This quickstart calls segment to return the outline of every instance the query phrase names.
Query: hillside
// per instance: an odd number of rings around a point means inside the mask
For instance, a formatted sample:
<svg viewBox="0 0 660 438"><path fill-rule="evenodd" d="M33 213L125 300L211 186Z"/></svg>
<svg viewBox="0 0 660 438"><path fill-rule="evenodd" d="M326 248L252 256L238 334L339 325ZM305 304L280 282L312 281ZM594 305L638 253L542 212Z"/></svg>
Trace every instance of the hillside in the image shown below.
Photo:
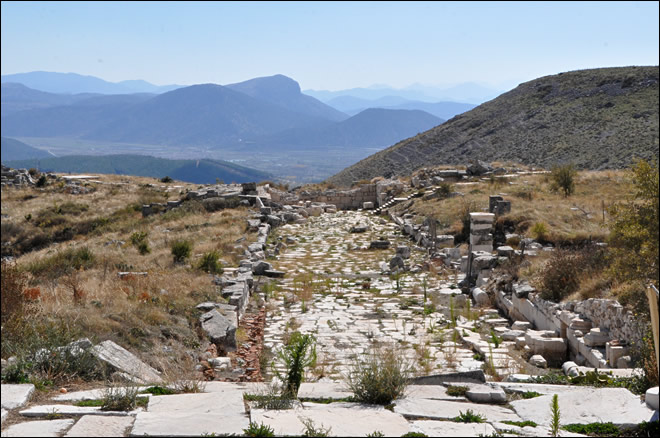
<svg viewBox="0 0 660 438"><path fill-rule="evenodd" d="M521 84L517 88L452 119L443 124L373 155L342 171L327 181L345 186L353 181L377 176L406 175L423 166L464 163L474 159L489 161L511 161L548 168L556 164L573 163L582 169L608 169L625 167L638 158L653 159L658 157L658 66L609 68L574 71L545 77Z"/></svg>
<svg viewBox="0 0 660 438"><path fill-rule="evenodd" d="M368 109L346 120L328 126L294 129L263 139L256 144L275 145L290 148L294 147L303 148L345 147L377 147L381 148L442 123L444 120L422 111L397 110L381 109Z"/></svg>
<svg viewBox="0 0 660 438"><path fill-rule="evenodd" d="M11 138L1 137L0 141L2 162L5 162L17 160L24 160L36 158L45 158L52 157L52 154L47 152L30 146L17 140Z"/></svg>
<svg viewBox="0 0 660 438"><path fill-rule="evenodd" d="M34 167L46 172L90 173L132 175L154 177L161 178L167 176L177 180L201 184L213 184L218 179L227 183L236 182L236 183L262 181L270 178L270 174L224 161L207 159L201 160L171 160L139 155L108 155L106 156L70 156L53 158L10 161L4 163L13 168L30 168Z"/></svg>
<svg viewBox="0 0 660 438"><path fill-rule="evenodd" d="M94 95L87 93L72 95L50 93L31 89L20 83L1 83L1 115L5 116L19 111L57 106L69 105L75 102L89 98Z"/></svg>

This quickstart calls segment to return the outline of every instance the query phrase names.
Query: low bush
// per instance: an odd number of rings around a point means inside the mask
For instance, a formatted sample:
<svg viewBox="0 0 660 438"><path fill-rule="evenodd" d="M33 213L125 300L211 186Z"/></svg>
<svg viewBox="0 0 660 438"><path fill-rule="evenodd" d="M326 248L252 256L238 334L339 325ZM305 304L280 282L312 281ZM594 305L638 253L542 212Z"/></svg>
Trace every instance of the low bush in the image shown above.
<svg viewBox="0 0 660 438"><path fill-rule="evenodd" d="M482 415L474 413L471 409L467 409L465 413L459 410L459 415L453 419L454 422L471 423L484 423L486 419Z"/></svg>
<svg viewBox="0 0 660 438"><path fill-rule="evenodd" d="M450 385L447 389L447 394L454 397L465 396L465 395L469 388L466 386L458 386Z"/></svg>
<svg viewBox="0 0 660 438"><path fill-rule="evenodd" d="M151 250L148 245L147 237L149 232L137 231L130 236L130 241L132 245L136 247L141 255L149 254Z"/></svg>
<svg viewBox="0 0 660 438"><path fill-rule="evenodd" d="M221 274L223 271L223 267L218 261L220 255L217 251L213 250L204 254L198 264L197 268L205 272L213 274Z"/></svg>
<svg viewBox="0 0 660 438"><path fill-rule="evenodd" d="M174 263L183 263L186 259L190 257L192 250L192 242L185 240L175 240L171 245L171 252L174 258Z"/></svg>
<svg viewBox="0 0 660 438"><path fill-rule="evenodd" d="M585 435L603 437L617 437L621 435L621 430L617 426L610 422L605 423L574 424L570 424L560 427L569 432Z"/></svg>
<svg viewBox="0 0 660 438"><path fill-rule="evenodd" d="M35 261L28 265L26 269L35 277L40 277L52 280L75 271L73 270L89 269L95 266L95 256L92 251L86 247L82 247L77 249L73 248L69 248L59 252L52 256Z"/></svg>
<svg viewBox="0 0 660 438"><path fill-rule="evenodd" d="M544 266L536 285L541 290L541 298L555 302L559 302L578 290L580 286L580 278L585 277L585 278L592 277L603 270L605 265L605 253L600 247L594 246L589 246L579 250L556 249Z"/></svg>
<svg viewBox="0 0 660 438"><path fill-rule="evenodd" d="M274 374L283 382L283 395L290 398L296 398L300 385L303 381L305 368L314 366L317 358L316 349L316 341L313 335L309 334L303 335L297 331L292 333L286 345L278 352L277 357L286 370L283 375L273 367Z"/></svg>
<svg viewBox="0 0 660 438"><path fill-rule="evenodd" d="M103 402L101 406L101 411L130 411L136 409L140 405L144 405L148 398L144 397L138 397L139 393L139 388L136 386L127 386L125 387L110 387L104 390L102 398Z"/></svg>
<svg viewBox="0 0 660 438"><path fill-rule="evenodd" d="M250 422L248 427L243 430L243 435L247 437L275 437L274 429L267 425L262 423L258 424L254 422Z"/></svg>
<svg viewBox="0 0 660 438"><path fill-rule="evenodd" d="M348 387L353 393L355 399L360 402L372 404L388 405L394 400L403 396L408 385L413 371L412 365L393 348L374 348L369 352L364 360L357 357L353 360L352 366L345 377Z"/></svg>

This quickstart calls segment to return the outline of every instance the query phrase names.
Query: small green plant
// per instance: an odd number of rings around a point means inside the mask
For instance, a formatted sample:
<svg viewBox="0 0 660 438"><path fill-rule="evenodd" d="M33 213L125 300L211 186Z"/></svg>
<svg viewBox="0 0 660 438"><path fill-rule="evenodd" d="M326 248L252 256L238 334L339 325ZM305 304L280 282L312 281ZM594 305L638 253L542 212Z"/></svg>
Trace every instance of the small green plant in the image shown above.
<svg viewBox="0 0 660 438"><path fill-rule="evenodd" d="M283 395L293 399L297 397L299 387L303 380L305 368L314 366L317 358L316 349L316 341L314 336L310 334L303 335L297 331L292 333L288 342L278 353L277 357L284 366L286 370L284 375L274 368L273 369L274 374L283 382Z"/></svg>
<svg viewBox="0 0 660 438"><path fill-rule="evenodd" d="M456 326L456 321L455 308L453 296L454 295L450 296L450 317L451 327L455 328Z"/></svg>
<svg viewBox="0 0 660 438"><path fill-rule="evenodd" d="M533 238L538 241L544 241L547 239L548 231L549 231L547 225L543 222L536 222L533 226L530 231Z"/></svg>
<svg viewBox="0 0 660 438"><path fill-rule="evenodd" d="M617 426L610 422L606 423L573 424L570 424L560 427L564 430L574 433L585 435L603 437L617 437L621 435L621 430Z"/></svg>
<svg viewBox="0 0 660 438"><path fill-rule="evenodd" d="M365 435L368 437L378 438L379 437L385 437L384 433L382 431L378 430L377 430Z"/></svg>
<svg viewBox="0 0 660 438"><path fill-rule="evenodd" d="M148 232L136 231L130 237L130 241L132 245L136 247L141 255L149 254L151 250L148 245L147 236L148 238Z"/></svg>
<svg viewBox="0 0 660 438"><path fill-rule="evenodd" d="M409 437L413 438L418 437L427 437L429 436L421 432L408 432L400 437Z"/></svg>
<svg viewBox="0 0 660 438"><path fill-rule="evenodd" d="M221 274L223 271L223 267L218 261L220 255L217 250L212 250L212 251L205 253L202 257L197 266L197 268L205 272L213 274Z"/></svg>
<svg viewBox="0 0 660 438"><path fill-rule="evenodd" d="M527 391L523 393L522 392L521 397L524 399L529 399L541 396L542 394L539 393L535 391Z"/></svg>
<svg viewBox="0 0 660 438"><path fill-rule="evenodd" d="M174 258L174 263L183 263L186 259L190 257L192 250L192 242L185 240L175 240L171 245L171 252Z"/></svg>
<svg viewBox="0 0 660 438"><path fill-rule="evenodd" d="M558 395L554 394L552 398L551 405L551 422L550 424L551 436L555 437L559 436L560 420L560 411L558 403Z"/></svg>
<svg viewBox="0 0 660 438"><path fill-rule="evenodd" d="M527 420L528 421L519 421L504 420L502 423L516 426L521 427L526 427L528 426L533 427L537 427L537 423L536 422Z"/></svg>
<svg viewBox="0 0 660 438"><path fill-rule="evenodd" d="M152 386L145 389L139 392L142 394L148 393L154 395L168 395L177 394L177 392L169 388L156 385L157 386Z"/></svg>
<svg viewBox="0 0 660 438"><path fill-rule="evenodd" d="M555 166L551 169L551 173L550 177L551 181L551 190L558 192L563 192L565 198L573 194L575 190L575 185L577 174L577 170L573 164L567 164L569 165Z"/></svg>
<svg viewBox="0 0 660 438"><path fill-rule="evenodd" d="M490 340L495 346L495 348L498 348L501 343L501 338L498 337L494 331L495 330L491 330L490 335Z"/></svg>
<svg viewBox="0 0 660 438"><path fill-rule="evenodd" d="M459 415L453 419L454 422L471 423L484 423L486 419L480 414L475 414L470 408L464 413L459 410Z"/></svg>
<svg viewBox="0 0 660 438"><path fill-rule="evenodd" d="M250 422L248 427L242 430L245 437L275 437L274 429L267 425L262 423L258 424L254 422Z"/></svg>
<svg viewBox="0 0 660 438"><path fill-rule="evenodd" d="M140 404L144 405L149 400L145 397L138 397L139 392L139 388L135 386L129 386L125 387L110 387L104 390L102 398L101 411L129 411L135 409Z"/></svg>
<svg viewBox="0 0 660 438"><path fill-rule="evenodd" d="M447 389L447 394L451 396L456 397L465 396L465 395L469 388L466 386L458 386L450 385Z"/></svg>
<svg viewBox="0 0 660 438"><path fill-rule="evenodd" d="M259 409L280 410L290 409L293 403L292 399L286 395L283 395L281 389L274 385L270 385L264 390L260 391L260 393L244 393L243 397L245 401L254 402L254 406Z"/></svg>
<svg viewBox="0 0 660 438"><path fill-rule="evenodd" d="M302 432L302 437L326 437L330 436L331 429L329 426L327 429L322 426L317 427L314 422L311 418L299 418L305 427Z"/></svg>
<svg viewBox="0 0 660 438"><path fill-rule="evenodd" d="M348 388L352 391L356 401L371 404L388 405L394 400L403 396L413 371L412 365L393 347L389 348L382 348L373 347L364 360L360 360L356 355L351 366L345 377Z"/></svg>

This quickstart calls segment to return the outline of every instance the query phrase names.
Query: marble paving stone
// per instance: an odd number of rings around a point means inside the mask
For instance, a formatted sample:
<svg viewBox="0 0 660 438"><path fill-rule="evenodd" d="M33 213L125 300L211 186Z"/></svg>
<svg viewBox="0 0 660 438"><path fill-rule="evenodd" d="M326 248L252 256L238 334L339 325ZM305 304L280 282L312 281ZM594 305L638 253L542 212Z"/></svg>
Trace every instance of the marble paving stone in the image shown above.
<svg viewBox="0 0 660 438"><path fill-rule="evenodd" d="M139 408L133 411L123 412L125 411L102 411L100 407L77 406L61 404L52 404L50 405L40 405L31 407L28 409L20 411L20 415L27 417L46 417L53 414L57 414L71 416L93 415L102 416L121 416L134 415L143 410Z"/></svg>
<svg viewBox="0 0 660 438"><path fill-rule="evenodd" d="M1 398L1 404L2 408L9 410L20 407L26 404L35 389L34 385L30 384L0 384Z"/></svg>
<svg viewBox="0 0 660 438"><path fill-rule="evenodd" d="M571 424L575 423L584 424L596 422L610 422L619 426L632 426L644 421L648 421L652 418L654 411L649 408L636 396L626 389L622 388L592 388L584 387L579 391L573 391L559 394L558 399L562 424ZM552 398L551 394L526 400L514 400L511 404L518 415L525 420L533 421L540 425L549 426L551 418L549 406Z"/></svg>
<svg viewBox="0 0 660 438"><path fill-rule="evenodd" d="M2 437L57 437L73 425L74 421L73 419L66 419L62 420L38 421L25 422L12 425L2 431Z"/></svg>
<svg viewBox="0 0 660 438"><path fill-rule="evenodd" d="M410 426L403 416L391 412L379 406L373 406L350 403L338 403L326 404L304 403L305 409L296 409L276 411L272 410L253 410L251 414L252 420L258 424L263 423L273 427L276 435L283 435L290 436L301 435L305 428L301 419L311 419L316 427L330 428L330 436L364 436L378 430L382 431L388 436L401 436L409 431Z"/></svg>
<svg viewBox="0 0 660 438"><path fill-rule="evenodd" d="M458 423L447 421L419 420L411 422L412 429L433 437L465 437L492 436L496 431L489 423Z"/></svg>
<svg viewBox="0 0 660 438"><path fill-rule="evenodd" d="M227 435L243 435L243 430L249 426L249 420L246 414L238 415L231 413L227 415L215 410L211 413L188 411L154 412L141 412L136 417L130 436L176 436Z"/></svg>
<svg viewBox="0 0 660 438"><path fill-rule="evenodd" d="M466 412L469 408L476 414L482 415L489 421L520 421L520 417L515 413L509 409L498 406L459 402L438 400L420 399L403 399L396 402L394 409L394 413L399 413L407 417L422 417L437 420L447 420L452 419L460 415L460 412Z"/></svg>
<svg viewBox="0 0 660 438"><path fill-rule="evenodd" d="M134 417L128 416L112 416L102 417L85 415L66 433L65 437L103 437L124 436L125 432L131 427L134 421Z"/></svg>

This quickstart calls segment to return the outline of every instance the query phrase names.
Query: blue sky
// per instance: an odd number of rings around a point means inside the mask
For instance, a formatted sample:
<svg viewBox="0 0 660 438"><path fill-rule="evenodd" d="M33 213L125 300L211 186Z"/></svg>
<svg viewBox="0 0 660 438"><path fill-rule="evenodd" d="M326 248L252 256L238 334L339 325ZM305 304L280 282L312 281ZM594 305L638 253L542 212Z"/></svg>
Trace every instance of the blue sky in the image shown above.
<svg viewBox="0 0 660 438"><path fill-rule="evenodd" d="M290 2L1 2L1 65L2 75L36 70L80 73L115 82L130 79L143 79L155 84L229 83L280 73L296 79L303 89L339 89L385 84L399 88L415 83L444 86L471 81L503 89L538 77L576 69L633 65L658 65L659 41L658 2Z"/></svg>

